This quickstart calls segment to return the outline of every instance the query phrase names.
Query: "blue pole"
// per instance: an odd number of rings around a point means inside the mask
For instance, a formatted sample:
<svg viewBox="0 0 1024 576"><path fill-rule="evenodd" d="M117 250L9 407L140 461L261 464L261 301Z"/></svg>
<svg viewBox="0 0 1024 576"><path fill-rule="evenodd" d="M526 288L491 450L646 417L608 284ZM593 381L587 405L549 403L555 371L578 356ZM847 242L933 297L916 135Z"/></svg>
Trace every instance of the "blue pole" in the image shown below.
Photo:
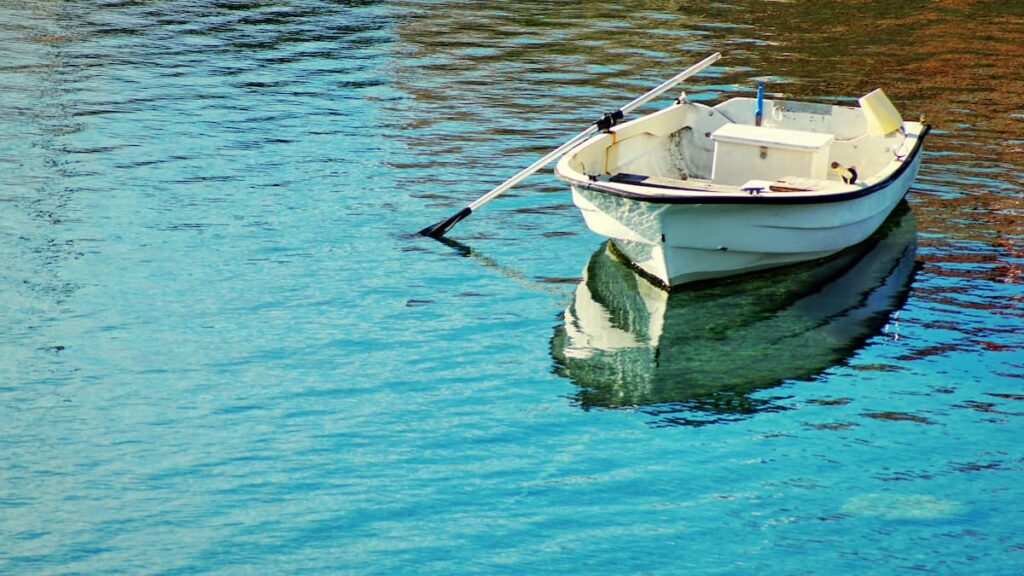
<svg viewBox="0 0 1024 576"><path fill-rule="evenodd" d="M762 123L763 111L764 83L758 80L757 85L757 95L755 115L755 125L760 127Z"/></svg>

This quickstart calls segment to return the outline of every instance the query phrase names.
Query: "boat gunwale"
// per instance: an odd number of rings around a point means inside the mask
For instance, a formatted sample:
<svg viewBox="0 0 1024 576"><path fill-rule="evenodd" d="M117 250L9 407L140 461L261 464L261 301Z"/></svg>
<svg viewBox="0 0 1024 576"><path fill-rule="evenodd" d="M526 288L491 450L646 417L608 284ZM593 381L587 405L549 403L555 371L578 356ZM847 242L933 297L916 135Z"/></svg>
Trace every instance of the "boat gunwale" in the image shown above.
<svg viewBox="0 0 1024 576"><path fill-rule="evenodd" d="M627 185L657 189L685 191L692 194L642 194L603 182L583 180L560 174L556 166L556 176L572 185L637 201L660 204L725 204L782 205L817 204L847 201L871 195L887 188L902 176L916 160L923 147L924 140L931 130L931 124L922 122L923 129L916 135L915 147L903 158L899 167L879 182L858 189L835 192L812 193L770 192L742 195L708 191L696 188L654 184L632 183Z"/></svg>

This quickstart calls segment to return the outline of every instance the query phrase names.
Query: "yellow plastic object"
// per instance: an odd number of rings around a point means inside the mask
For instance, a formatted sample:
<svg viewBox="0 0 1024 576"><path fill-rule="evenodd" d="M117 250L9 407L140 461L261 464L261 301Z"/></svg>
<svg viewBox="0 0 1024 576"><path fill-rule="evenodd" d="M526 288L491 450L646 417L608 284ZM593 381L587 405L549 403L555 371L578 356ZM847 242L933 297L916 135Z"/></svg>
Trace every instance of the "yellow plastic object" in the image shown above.
<svg viewBox="0 0 1024 576"><path fill-rule="evenodd" d="M900 128L903 124L903 120L900 114L885 94L882 89L877 89L858 99L866 118L868 133L872 135L884 135Z"/></svg>

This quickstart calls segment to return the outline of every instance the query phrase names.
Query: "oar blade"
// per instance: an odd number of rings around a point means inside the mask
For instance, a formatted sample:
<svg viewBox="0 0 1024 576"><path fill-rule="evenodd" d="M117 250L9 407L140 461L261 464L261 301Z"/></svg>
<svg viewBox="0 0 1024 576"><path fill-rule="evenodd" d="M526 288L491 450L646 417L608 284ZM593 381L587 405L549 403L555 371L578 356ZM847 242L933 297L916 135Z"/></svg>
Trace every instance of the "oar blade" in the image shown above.
<svg viewBox="0 0 1024 576"><path fill-rule="evenodd" d="M465 207L457 213L448 218L423 229L418 234L434 238L440 238L459 222L469 216L472 212L471 208Z"/></svg>

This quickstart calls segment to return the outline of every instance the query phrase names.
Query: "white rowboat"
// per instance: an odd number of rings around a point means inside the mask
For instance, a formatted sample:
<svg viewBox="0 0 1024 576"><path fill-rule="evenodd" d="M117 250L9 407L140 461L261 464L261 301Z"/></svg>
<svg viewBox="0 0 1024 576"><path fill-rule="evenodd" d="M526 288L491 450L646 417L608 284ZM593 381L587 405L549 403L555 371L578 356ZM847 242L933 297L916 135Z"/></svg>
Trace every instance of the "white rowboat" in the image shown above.
<svg viewBox="0 0 1024 576"><path fill-rule="evenodd" d="M571 185L573 199L591 230L611 240L617 250L645 277L664 288L826 257L868 239L910 189L920 165L922 143L930 127L922 122L904 121L880 89L860 99L860 107L755 98L735 98L714 106L688 101L684 95L663 110L605 129L569 151L557 163L555 175Z"/></svg>

